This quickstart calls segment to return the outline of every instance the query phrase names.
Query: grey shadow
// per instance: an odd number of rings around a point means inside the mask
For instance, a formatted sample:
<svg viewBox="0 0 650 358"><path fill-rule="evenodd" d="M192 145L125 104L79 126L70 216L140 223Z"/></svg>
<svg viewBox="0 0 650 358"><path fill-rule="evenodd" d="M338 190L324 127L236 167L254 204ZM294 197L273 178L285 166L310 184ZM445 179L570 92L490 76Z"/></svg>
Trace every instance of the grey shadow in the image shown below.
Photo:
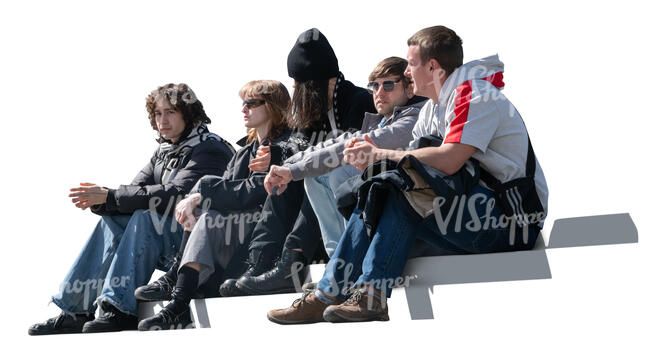
<svg viewBox="0 0 650 358"><path fill-rule="evenodd" d="M558 248L603 245L634 243L638 243L638 231L628 212L620 214L614 214L593 216L579 217L559 219L555 221L549 238L549 244L548 248Z"/></svg>
<svg viewBox="0 0 650 358"><path fill-rule="evenodd" d="M412 258L407 262L403 275L413 277L405 289L411 319L433 319L433 312L429 292L435 285L522 280L541 279L547 279L552 277L544 245L544 239L539 235L534 250L497 253L465 255L454 255Z"/></svg>

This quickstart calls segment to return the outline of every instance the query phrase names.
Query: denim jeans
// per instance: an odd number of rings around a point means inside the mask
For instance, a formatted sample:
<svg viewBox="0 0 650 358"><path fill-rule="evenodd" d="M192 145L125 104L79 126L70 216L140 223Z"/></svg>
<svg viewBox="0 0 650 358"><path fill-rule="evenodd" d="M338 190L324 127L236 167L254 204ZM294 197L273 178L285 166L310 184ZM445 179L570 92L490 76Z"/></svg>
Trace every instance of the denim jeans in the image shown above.
<svg viewBox="0 0 650 358"><path fill-rule="evenodd" d="M470 205L470 199L460 209L449 217L446 226L444 220L425 220L409 212L406 204L398 197L399 193L391 193L388 197L376 232L370 241L360 212L356 211L351 217L335 251L327 265L323 276L318 285L317 296L327 302L322 293L345 300L344 288L352 286L371 285L389 297L393 286L400 280L405 280L401 276L413 244L416 239L424 241L433 246L435 255L466 254L511 251L532 248L540 229L536 225L514 229L488 226L486 230L482 225L479 229L473 229L474 216L480 218L483 223L487 217L499 218L501 214L498 207L488 209L489 198L493 197L492 192L477 185L467 198L484 195L487 201L477 200ZM486 217L486 212L491 209L490 215Z"/></svg>
<svg viewBox="0 0 650 358"><path fill-rule="evenodd" d="M147 284L156 268L167 271L171 265L182 239L182 228L173 217L164 217L154 211L138 210L131 215L111 216L102 216L86 244L62 283L58 294L52 297L53 302L65 312L79 314L95 312L98 301L105 300L124 313L137 315L137 304L133 293L137 287Z"/></svg>
<svg viewBox="0 0 650 358"><path fill-rule="evenodd" d="M348 179L356 175L361 175L360 171L349 165L345 165L321 176L309 178L305 178L304 183L305 187L305 191L311 203L312 208L318 220L325 249L329 257L331 257L345 228L346 222L344 218L339 212L337 208L337 202L333 191L341 184Z"/></svg>

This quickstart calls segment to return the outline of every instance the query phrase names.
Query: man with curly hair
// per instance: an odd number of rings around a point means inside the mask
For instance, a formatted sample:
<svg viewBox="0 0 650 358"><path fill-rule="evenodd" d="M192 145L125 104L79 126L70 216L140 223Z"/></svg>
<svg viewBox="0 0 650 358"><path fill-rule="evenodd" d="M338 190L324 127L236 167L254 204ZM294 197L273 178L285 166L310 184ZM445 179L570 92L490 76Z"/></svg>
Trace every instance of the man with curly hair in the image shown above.
<svg viewBox="0 0 650 358"><path fill-rule="evenodd" d="M61 314L42 323L31 326L27 332L31 335L37 335L118 331L137 328L137 304L134 295L135 288L147 283L156 268L166 270L171 266L182 238L183 229L173 218L175 203L191 190L199 178L207 174L221 175L234 153L232 146L215 134L210 133L206 125L210 120L190 87L184 84L168 84L153 91L147 98L146 105L151 126L158 134L159 146L147 164L129 185L121 185L115 190L89 183L81 183L79 187L72 188L70 195L75 206L84 210L89 208L101 218L52 301L62 310ZM102 313L95 319L94 313L98 305Z"/></svg>

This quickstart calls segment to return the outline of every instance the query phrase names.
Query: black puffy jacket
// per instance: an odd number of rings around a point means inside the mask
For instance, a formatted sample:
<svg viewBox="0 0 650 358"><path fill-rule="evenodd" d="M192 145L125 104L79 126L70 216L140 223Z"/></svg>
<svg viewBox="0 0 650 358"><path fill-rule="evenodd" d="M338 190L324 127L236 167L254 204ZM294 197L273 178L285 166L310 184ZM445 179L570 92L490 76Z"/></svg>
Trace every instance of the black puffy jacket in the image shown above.
<svg viewBox="0 0 650 358"><path fill-rule="evenodd" d="M161 214L172 215L177 202L190 191L199 179L205 175L222 175L235 151L229 143L215 134L209 132L205 124L196 127L175 143L165 142L161 143L154 153L149 162L136 176L129 185L121 185L116 189L109 189L106 203L91 208L94 213L101 215L109 215L130 214L139 209L148 209L153 208Z"/></svg>

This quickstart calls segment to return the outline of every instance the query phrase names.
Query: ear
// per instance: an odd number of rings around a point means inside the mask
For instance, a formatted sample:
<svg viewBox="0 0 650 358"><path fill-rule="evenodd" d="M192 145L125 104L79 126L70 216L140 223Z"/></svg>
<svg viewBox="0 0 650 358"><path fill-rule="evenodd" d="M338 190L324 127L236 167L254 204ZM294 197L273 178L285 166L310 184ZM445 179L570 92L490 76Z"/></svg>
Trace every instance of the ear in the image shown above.
<svg viewBox="0 0 650 358"><path fill-rule="evenodd" d="M431 71L432 72L440 68L440 66L438 62L434 59L433 58L429 60L427 64L427 70Z"/></svg>
<svg viewBox="0 0 650 358"><path fill-rule="evenodd" d="M405 89L407 97L410 99L414 97L414 85L412 81L406 86L406 89Z"/></svg>

